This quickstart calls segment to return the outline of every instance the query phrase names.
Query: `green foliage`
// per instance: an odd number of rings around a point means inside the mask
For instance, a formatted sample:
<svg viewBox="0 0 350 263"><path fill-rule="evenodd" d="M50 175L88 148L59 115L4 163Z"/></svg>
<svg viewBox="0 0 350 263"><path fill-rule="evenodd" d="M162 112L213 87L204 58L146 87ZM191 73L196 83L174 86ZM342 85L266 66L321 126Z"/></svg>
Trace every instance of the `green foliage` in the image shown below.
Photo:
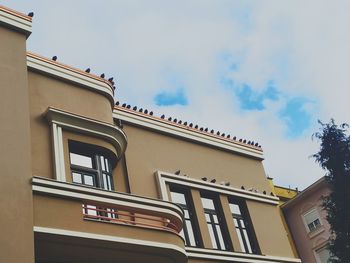
<svg viewBox="0 0 350 263"><path fill-rule="evenodd" d="M319 121L320 125L320 131L312 135L321 142L319 152L313 155L316 161L323 169L327 171L326 176L327 180L332 191L330 195L324 199L323 206L328 214L327 219L331 227L331 236L329 248L332 256L329 262L334 263L350 263L350 138L348 134L348 124L336 125L333 119L330 122L325 124Z"/></svg>

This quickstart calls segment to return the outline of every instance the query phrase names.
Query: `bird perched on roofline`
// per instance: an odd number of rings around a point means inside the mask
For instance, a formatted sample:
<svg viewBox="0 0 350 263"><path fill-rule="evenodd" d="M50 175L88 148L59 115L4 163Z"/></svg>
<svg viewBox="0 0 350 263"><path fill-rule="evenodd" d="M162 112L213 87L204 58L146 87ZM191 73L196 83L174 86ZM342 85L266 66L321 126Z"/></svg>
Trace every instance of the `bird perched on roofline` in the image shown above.
<svg viewBox="0 0 350 263"><path fill-rule="evenodd" d="M207 181L209 179L207 177L203 177L201 178L203 181Z"/></svg>
<svg viewBox="0 0 350 263"><path fill-rule="evenodd" d="M103 72L100 76L101 78L105 78L105 74Z"/></svg>
<svg viewBox="0 0 350 263"><path fill-rule="evenodd" d="M89 68L88 67L85 71L86 73L90 73L91 69Z"/></svg>
<svg viewBox="0 0 350 263"><path fill-rule="evenodd" d="M178 170L174 172L174 174L179 175L181 171L179 170Z"/></svg>
<svg viewBox="0 0 350 263"><path fill-rule="evenodd" d="M54 61L58 60L57 59L57 56L53 56L52 59Z"/></svg>
<svg viewBox="0 0 350 263"><path fill-rule="evenodd" d="M32 17L34 17L34 12L29 12L27 15L27 16Z"/></svg>
<svg viewBox="0 0 350 263"><path fill-rule="evenodd" d="M213 179L209 182L213 183L216 183L216 179Z"/></svg>

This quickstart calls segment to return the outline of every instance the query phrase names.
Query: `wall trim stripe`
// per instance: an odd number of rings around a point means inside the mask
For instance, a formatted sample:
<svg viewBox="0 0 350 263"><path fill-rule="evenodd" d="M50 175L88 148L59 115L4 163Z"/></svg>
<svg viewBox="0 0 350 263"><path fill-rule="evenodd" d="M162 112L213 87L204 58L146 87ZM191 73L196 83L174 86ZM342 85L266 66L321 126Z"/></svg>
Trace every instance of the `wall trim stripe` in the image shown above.
<svg viewBox="0 0 350 263"><path fill-rule="evenodd" d="M133 112L124 110L118 108L114 108L113 113L113 117L121 120L127 123L143 127L174 136L180 137L197 143L201 143L224 150L236 153L250 157L260 160L264 159L262 151L247 146L241 145L232 141L228 141L205 134L188 129L170 124L157 118L152 118L144 116L139 115Z"/></svg>
<svg viewBox="0 0 350 263"><path fill-rule="evenodd" d="M182 248L178 246L170 244L144 240L136 239L121 237L105 235L92 233L75 231L62 229L50 228L46 227L34 226L33 231L37 233L41 233L48 234L65 236L82 238L114 242L130 244L139 245L150 247L163 248L175 251L180 253L186 256L186 251Z"/></svg>
<svg viewBox="0 0 350 263"><path fill-rule="evenodd" d="M207 182L201 180L190 178L169 173L161 171L155 171L156 178L158 183L159 191L163 200L169 201L168 194L166 188L166 183L171 183L178 184L201 190L203 190L215 192L247 199L270 204L274 205L278 205L279 198L274 196L266 195L236 188L213 183Z"/></svg>

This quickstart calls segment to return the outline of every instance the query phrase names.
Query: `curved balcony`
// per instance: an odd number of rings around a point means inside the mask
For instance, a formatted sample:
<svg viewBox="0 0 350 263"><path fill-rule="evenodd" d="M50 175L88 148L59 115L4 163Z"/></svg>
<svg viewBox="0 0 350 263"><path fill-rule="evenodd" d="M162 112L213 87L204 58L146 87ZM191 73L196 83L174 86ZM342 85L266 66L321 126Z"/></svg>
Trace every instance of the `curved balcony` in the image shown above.
<svg viewBox="0 0 350 263"><path fill-rule="evenodd" d="M141 197L123 193L112 192L38 177L34 177L32 182L34 205L34 225L36 253L37 262L54 262L59 257L61 262L113 262L117 261L124 262L187 262L187 258L183 240L179 234L182 228L183 216L181 208L171 203L160 200Z"/></svg>

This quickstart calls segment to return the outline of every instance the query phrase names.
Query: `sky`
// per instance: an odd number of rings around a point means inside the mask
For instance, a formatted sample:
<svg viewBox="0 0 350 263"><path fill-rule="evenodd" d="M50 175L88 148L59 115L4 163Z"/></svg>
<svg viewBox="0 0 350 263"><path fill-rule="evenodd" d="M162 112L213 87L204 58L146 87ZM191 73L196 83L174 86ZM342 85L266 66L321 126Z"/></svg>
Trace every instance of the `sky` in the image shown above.
<svg viewBox="0 0 350 263"><path fill-rule="evenodd" d="M350 1L303 0L188 0L184 1L150 0L71 1L35 0L2 0L1 4L24 13L34 11L33 32L27 42L27 50L48 57L57 56L60 62L82 69L91 68L91 72L99 75L104 72L108 78L112 76L116 79L116 100L152 110L159 115L163 114L192 122L204 127L256 142L262 145L264 152L264 165L266 174L274 179L275 184L295 188L303 189L325 174L311 156L319 150L319 142L312 140L312 134L320 129L319 120L327 122L333 117L337 123L349 122L348 103L350 80L349 66L350 58L350 15Z"/></svg>

